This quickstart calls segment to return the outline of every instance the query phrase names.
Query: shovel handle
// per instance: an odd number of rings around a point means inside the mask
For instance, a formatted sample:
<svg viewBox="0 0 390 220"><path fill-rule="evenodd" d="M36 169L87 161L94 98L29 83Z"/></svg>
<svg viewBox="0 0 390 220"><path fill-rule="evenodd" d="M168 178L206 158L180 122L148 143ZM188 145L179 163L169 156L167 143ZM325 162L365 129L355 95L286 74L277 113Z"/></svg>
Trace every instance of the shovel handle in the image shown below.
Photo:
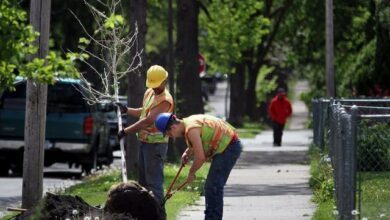
<svg viewBox="0 0 390 220"><path fill-rule="evenodd" d="M7 207L6 210L9 211L14 211L23 212L27 211L27 209L12 207Z"/></svg>
<svg viewBox="0 0 390 220"><path fill-rule="evenodd" d="M175 191L176 192L182 189L188 182L189 181L186 181L182 183ZM173 194L173 193L172 192L172 194Z"/></svg>
<svg viewBox="0 0 390 220"><path fill-rule="evenodd" d="M170 185L167 191L166 195L168 195L171 191L174 185L177 180L177 179L180 174L182 170L185 165L186 164L182 163L176 175Z"/></svg>

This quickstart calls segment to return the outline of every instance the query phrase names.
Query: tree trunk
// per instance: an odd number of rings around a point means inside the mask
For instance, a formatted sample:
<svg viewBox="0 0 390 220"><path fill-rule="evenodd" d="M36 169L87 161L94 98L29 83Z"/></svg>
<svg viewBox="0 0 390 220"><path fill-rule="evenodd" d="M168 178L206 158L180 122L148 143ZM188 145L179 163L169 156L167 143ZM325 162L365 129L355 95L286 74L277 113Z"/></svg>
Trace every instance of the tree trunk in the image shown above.
<svg viewBox="0 0 390 220"><path fill-rule="evenodd" d="M377 44L375 56L375 73L378 84L385 89L390 89L390 53L389 55L390 47L390 13L388 12L390 8L390 1L381 0L376 3L376 11L377 29L376 27L377 33ZM379 16L380 12L383 15L381 20Z"/></svg>
<svg viewBox="0 0 390 220"><path fill-rule="evenodd" d="M145 51L145 39L147 31L146 21L147 1L145 0L130 0L129 26L132 31L135 31L136 26L138 26L138 37L137 35L138 42L131 52L131 56L130 59L132 59L137 51L143 50L143 53L141 55L142 62L142 66L137 73L130 73L128 76L128 106L130 107L139 108L142 104L143 96L145 89L145 74L146 70L145 65L146 58ZM133 133L127 135L126 148L126 164L128 172L128 176L131 173L138 175L138 162L139 142L137 139L136 135ZM134 124L138 119L128 117L128 124Z"/></svg>
<svg viewBox="0 0 390 220"><path fill-rule="evenodd" d="M177 39L176 58L178 66L177 83L177 97L176 104L179 117L185 117L194 114L204 113L203 102L201 96L201 84L198 69L199 65L198 58L198 14L199 10L197 1L189 0L177 0L178 15L177 24Z"/></svg>
<svg viewBox="0 0 390 220"><path fill-rule="evenodd" d="M43 189L44 144L45 136L46 115L47 97L47 84L36 83L31 80L27 80L26 97L25 137L24 142L25 140L23 167L22 205L23 208L29 209L36 205L42 197ZM39 31L40 35L35 42L39 49L35 57L43 58L47 56L48 52L49 33L50 21L50 14L51 0L31 0L30 5L30 23L33 27L35 31Z"/></svg>
<svg viewBox="0 0 390 220"><path fill-rule="evenodd" d="M245 97L247 98L245 111L251 120L257 120L259 115L257 111L257 107L256 105L257 101L256 90L256 83L258 76L258 74L259 70L248 68L248 75L249 77L246 91L246 95Z"/></svg>
<svg viewBox="0 0 390 220"><path fill-rule="evenodd" d="M246 94L246 106L245 113L251 118L249 119L255 120L259 118L258 110L256 108L256 102L257 104L256 95L256 83L259 71L264 63L266 63L266 59L267 55L270 51L279 29L281 24L284 20L286 13L287 9L291 6L293 0L286 0L278 7L272 10L275 6L276 1L269 0L271 1L266 1L265 10L264 14L272 21L272 27L269 34L257 47L255 51L257 51L252 58L246 58L252 60L253 57L254 62L248 64L249 79Z"/></svg>
<svg viewBox="0 0 390 220"><path fill-rule="evenodd" d="M242 126L243 124L243 117L245 104L246 100L245 95L245 64L241 63L235 65L235 73L229 76L230 84L231 88L230 93L230 109L228 121L234 126Z"/></svg>
<svg viewBox="0 0 390 220"><path fill-rule="evenodd" d="M168 54L167 59L168 57L167 67L169 75L169 90L174 100L176 100L175 95L175 83L174 62L174 56L173 35L173 0L168 0L168 11L167 9L168 17L168 25L167 29L168 37ZM176 160L178 155L176 155L175 139L171 138L170 137L168 145L167 160L172 162Z"/></svg>

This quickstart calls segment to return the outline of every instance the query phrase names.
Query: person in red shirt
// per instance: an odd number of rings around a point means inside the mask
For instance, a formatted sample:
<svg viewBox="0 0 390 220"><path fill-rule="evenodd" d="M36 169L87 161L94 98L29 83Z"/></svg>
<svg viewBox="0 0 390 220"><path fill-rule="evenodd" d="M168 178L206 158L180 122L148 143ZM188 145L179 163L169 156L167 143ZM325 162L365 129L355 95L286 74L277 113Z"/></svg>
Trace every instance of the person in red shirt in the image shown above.
<svg viewBox="0 0 390 220"><path fill-rule="evenodd" d="M283 88L279 88L277 93L270 103L268 110L269 115L273 123L273 146L281 146L282 138L284 127L288 117L290 117L292 113L292 109L291 104L286 95L286 93L284 89Z"/></svg>

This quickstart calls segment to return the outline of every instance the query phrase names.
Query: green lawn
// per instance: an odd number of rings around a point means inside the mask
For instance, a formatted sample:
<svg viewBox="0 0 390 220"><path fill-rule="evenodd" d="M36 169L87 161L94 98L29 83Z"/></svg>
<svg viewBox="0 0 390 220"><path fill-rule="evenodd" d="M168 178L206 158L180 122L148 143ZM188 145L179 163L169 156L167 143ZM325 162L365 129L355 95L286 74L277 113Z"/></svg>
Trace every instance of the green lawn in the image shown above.
<svg viewBox="0 0 390 220"><path fill-rule="evenodd" d="M380 219L390 219L390 172L381 172L377 173L371 172L367 172L363 173L360 173L361 183L361 208L360 212L362 217L366 217L369 219L378 219L382 216L384 216Z"/></svg>
<svg viewBox="0 0 390 220"><path fill-rule="evenodd" d="M358 175L358 182L361 181L360 196L361 202L359 208L359 194L356 199L357 203L356 207L360 214L360 218L375 219L385 219L390 220L390 172L360 172ZM321 159L318 149L311 146L309 153L311 160L311 176L310 184L314 192L313 201L317 203L317 208L312 219L317 220L321 220L336 219L335 210L335 204L332 198L333 191L329 189L333 186L326 183L333 177L331 170L329 170L329 166L325 166L324 163L320 163Z"/></svg>
<svg viewBox="0 0 390 220"><path fill-rule="evenodd" d="M121 178L119 170L108 174L95 177L90 177L86 182L73 186L66 190L66 194L77 195L84 199L87 202L92 205L103 205L106 200L108 191L111 186L116 183L120 183ZM198 171L196 180L192 183L173 195L166 203L167 216L168 220L174 220L177 215L182 208L197 201L203 190L203 186L209 167L208 163ZM175 164L166 164L165 169L165 175L164 188L167 189L179 169L179 166ZM179 184L183 182L187 176L189 168L187 165L182 171L176 183Z"/></svg>
<svg viewBox="0 0 390 220"><path fill-rule="evenodd" d="M336 216L334 212L334 202L332 201L325 201L327 202L323 202L319 203L315 212L313 215L312 219L315 220L336 220Z"/></svg>
<svg viewBox="0 0 390 220"><path fill-rule="evenodd" d="M84 182L71 187L62 192L64 194L77 195L84 199L88 203L93 206L101 205L103 207L107 197L108 191L111 186L121 181L121 174L119 170L113 170L103 174L87 177ZM170 220L174 220L182 208L193 203L198 200L203 191L203 186L209 167L209 163L206 163L196 174L197 177L195 181L173 195L166 203L167 219ZM167 189L178 170L179 166L175 164L166 164L165 169L165 177L164 188ZM185 180L188 174L189 166L187 166L182 170L181 174L176 183L179 184ZM13 218L12 212L11 215L8 215L0 219L4 220Z"/></svg>
<svg viewBox="0 0 390 220"><path fill-rule="evenodd" d="M121 181L121 175L119 171L108 174L90 178L85 182L69 188L66 192L66 194L77 195L84 199L87 202L92 205L101 205L103 206L106 200L108 191L112 185ZM174 220L181 209L187 205L192 204L199 198L203 191L203 185L210 165L207 163L198 171L196 180L192 183L173 195L166 203L166 208L168 220ZM179 169L179 166L175 164L166 164L165 169L165 175L164 188L167 189ZM182 171L176 183L179 184L183 182L187 176L189 168L187 165Z"/></svg>
<svg viewBox="0 0 390 220"><path fill-rule="evenodd" d="M242 128L237 128L237 131L240 138L253 138L262 131L262 127L260 123L249 122L245 122Z"/></svg>

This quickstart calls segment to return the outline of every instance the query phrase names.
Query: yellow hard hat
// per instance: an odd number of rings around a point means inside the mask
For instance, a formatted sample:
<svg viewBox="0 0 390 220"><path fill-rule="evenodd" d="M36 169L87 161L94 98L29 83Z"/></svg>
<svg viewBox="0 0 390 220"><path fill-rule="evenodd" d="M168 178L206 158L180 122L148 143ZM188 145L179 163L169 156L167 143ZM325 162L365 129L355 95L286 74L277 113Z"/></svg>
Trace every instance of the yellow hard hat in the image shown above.
<svg viewBox="0 0 390 220"><path fill-rule="evenodd" d="M147 74L146 87L151 88L156 88L160 86L163 81L167 79L168 75L168 72L162 67L158 65L153 65L148 69Z"/></svg>

